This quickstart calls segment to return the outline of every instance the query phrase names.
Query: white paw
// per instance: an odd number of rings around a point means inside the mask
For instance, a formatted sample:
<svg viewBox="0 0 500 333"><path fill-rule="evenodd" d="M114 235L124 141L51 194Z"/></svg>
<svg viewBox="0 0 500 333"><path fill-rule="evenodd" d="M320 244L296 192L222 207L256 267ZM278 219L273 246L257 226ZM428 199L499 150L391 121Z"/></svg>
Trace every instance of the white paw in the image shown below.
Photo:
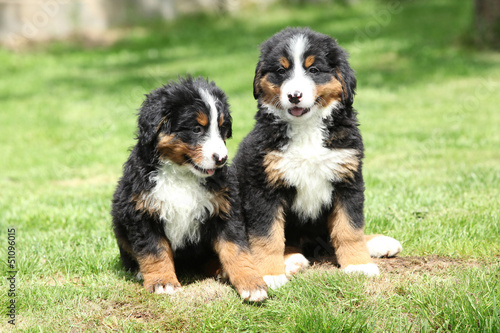
<svg viewBox="0 0 500 333"><path fill-rule="evenodd" d="M282 275L267 275L263 277L264 280L267 285L270 289L277 289L282 286L288 282L288 280L285 274L280 274Z"/></svg>
<svg viewBox="0 0 500 333"><path fill-rule="evenodd" d="M261 302L265 300L268 296L266 291L263 289L258 289L250 291L246 290L243 290L240 296L243 299L250 302Z"/></svg>
<svg viewBox="0 0 500 333"><path fill-rule="evenodd" d="M141 281L143 280L143 276L141 272L138 272L135 276L135 278L136 280Z"/></svg>
<svg viewBox="0 0 500 333"><path fill-rule="evenodd" d="M159 284L155 286L155 290L154 293L159 294L165 294L172 295L178 292L182 291L182 287L177 287L170 284L168 284L164 286L160 284Z"/></svg>
<svg viewBox="0 0 500 333"><path fill-rule="evenodd" d="M349 265L344 269L344 272L349 274L356 273L360 273L365 275L369 277L371 277L379 275L379 270L377 265L373 263L368 263L370 264Z"/></svg>
<svg viewBox="0 0 500 333"><path fill-rule="evenodd" d="M395 239L391 237L385 236L377 236L367 242L367 246L371 257L377 258L386 257L392 257L396 255L403 250L400 242Z"/></svg>
<svg viewBox="0 0 500 333"><path fill-rule="evenodd" d="M309 267L309 262L302 254L298 253L291 255L285 260L285 266L286 275L289 277Z"/></svg>

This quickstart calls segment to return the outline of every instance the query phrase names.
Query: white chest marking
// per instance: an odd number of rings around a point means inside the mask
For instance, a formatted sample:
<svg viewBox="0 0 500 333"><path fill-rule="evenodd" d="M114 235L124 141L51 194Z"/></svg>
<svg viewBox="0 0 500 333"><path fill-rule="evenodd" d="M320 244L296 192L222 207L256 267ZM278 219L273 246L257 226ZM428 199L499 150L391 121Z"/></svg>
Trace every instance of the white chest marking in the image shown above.
<svg viewBox="0 0 500 333"><path fill-rule="evenodd" d="M331 207L333 188L332 181L343 179L346 172L346 164L357 163L357 151L353 149L330 149L323 146L323 133L320 125L312 127L305 123L306 129L301 126L292 126L289 133L290 143L280 152L272 152L280 158L276 167L288 183L296 188L297 194L291 209L303 219L317 218L323 206L327 208Z"/></svg>
<svg viewBox="0 0 500 333"><path fill-rule="evenodd" d="M166 163L151 175L151 179L156 185L150 192L142 195L141 198L148 210L158 212L160 219L164 225L164 230L172 248L174 250L184 247L188 242L193 243L199 242L200 238L200 224L204 222L214 211L214 207L211 200L213 195L203 187L202 183L204 179L197 177L187 168L170 163Z"/></svg>

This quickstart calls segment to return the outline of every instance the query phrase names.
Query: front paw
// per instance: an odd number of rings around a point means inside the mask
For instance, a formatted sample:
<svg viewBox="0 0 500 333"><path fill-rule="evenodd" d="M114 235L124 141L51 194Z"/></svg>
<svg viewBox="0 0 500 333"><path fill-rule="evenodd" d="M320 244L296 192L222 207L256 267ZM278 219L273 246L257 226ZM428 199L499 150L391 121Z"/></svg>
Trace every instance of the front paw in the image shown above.
<svg viewBox="0 0 500 333"><path fill-rule="evenodd" d="M176 285L169 284L161 285L163 284L158 284L154 286L154 293L159 294L165 294L172 295L183 290L180 284Z"/></svg>
<svg viewBox="0 0 500 333"><path fill-rule="evenodd" d="M309 262L302 254L298 253L294 253L285 257L285 270L286 276L290 278L290 277L307 268L310 264Z"/></svg>
<svg viewBox="0 0 500 333"><path fill-rule="evenodd" d="M233 283L234 286L238 292L241 298L246 301L253 302L262 302L268 297L267 292L267 285L261 277L256 277L251 278L251 277L247 278L239 279Z"/></svg>
<svg viewBox="0 0 500 333"><path fill-rule="evenodd" d="M178 281L172 279L160 278L148 278L147 275L144 279L144 288L152 293L159 294L165 294L172 295L180 291L182 291L182 287Z"/></svg>
<svg viewBox="0 0 500 333"><path fill-rule="evenodd" d="M245 289L242 289L239 293L241 298L245 300L245 301L254 302L260 302L264 301L268 297L266 288L262 288L258 288L249 290Z"/></svg>
<svg viewBox="0 0 500 333"><path fill-rule="evenodd" d="M373 238L367 242L367 246L371 257L377 258L386 257L393 257L403 250L400 242L395 239L391 237L381 235Z"/></svg>
<svg viewBox="0 0 500 333"><path fill-rule="evenodd" d="M277 289L279 288L288 282L288 279L285 274L280 274L282 275L267 275L263 277L264 280L267 285L270 289Z"/></svg>

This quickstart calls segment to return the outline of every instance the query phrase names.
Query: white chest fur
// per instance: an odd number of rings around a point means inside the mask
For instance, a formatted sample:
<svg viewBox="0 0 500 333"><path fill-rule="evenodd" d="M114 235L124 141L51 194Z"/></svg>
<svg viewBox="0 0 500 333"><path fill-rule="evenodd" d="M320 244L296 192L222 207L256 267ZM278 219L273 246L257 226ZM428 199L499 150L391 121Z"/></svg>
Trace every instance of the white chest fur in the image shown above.
<svg viewBox="0 0 500 333"><path fill-rule="evenodd" d="M164 225L164 230L173 250L181 248L185 246L187 242L197 243L200 239L200 224L204 222L214 211L214 207L211 200L213 196L203 185L204 179L197 177L188 169L171 163L167 163L160 167L157 171L151 174L150 178L156 185L150 192L141 196L145 206L148 210L157 212Z"/></svg>
<svg viewBox="0 0 500 333"><path fill-rule="evenodd" d="M296 188L297 193L291 209L303 219L317 218L323 206L331 207L333 188L332 182L344 178L346 173L346 165L352 165L353 161L357 165L357 151L353 149L330 149L323 146L324 138L323 130L317 123L312 126L307 124L292 126L289 131L290 143L281 151L272 153L279 159L274 167L282 176L286 182Z"/></svg>

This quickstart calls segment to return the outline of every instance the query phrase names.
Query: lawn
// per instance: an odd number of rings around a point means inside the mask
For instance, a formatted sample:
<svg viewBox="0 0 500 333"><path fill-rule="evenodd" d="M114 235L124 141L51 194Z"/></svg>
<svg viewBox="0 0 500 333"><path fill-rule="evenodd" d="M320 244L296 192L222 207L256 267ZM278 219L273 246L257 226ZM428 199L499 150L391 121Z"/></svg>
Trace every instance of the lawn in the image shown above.
<svg viewBox="0 0 500 333"><path fill-rule="evenodd" d="M337 1L312 5L275 5L265 10L254 8L230 17L222 16L185 18L172 23L154 23L122 30L123 38L109 47L82 47L76 42L51 44L15 53L0 49L0 196L1 310L0 331L13 328L6 313L11 298L16 301L16 329L23 331L171 331L332 332L346 331L389 332L436 331L500 332L500 112L500 53L475 49L469 44L473 1L436 0L414 1L362 0L349 7ZM397 259L378 259L382 274L376 278L343 275L336 267L321 261L277 291L263 304L253 305L242 302L231 285L197 276L182 276L185 291L172 297L147 294L136 280L120 268L117 248L110 226L110 200L123 164L134 141L136 111L148 91L184 73L211 77L228 94L232 108L234 137L228 144L233 157L240 141L252 127L256 105L251 91L259 43L286 26L307 26L335 37L351 54L351 65L357 71L358 87L355 101L365 142L366 217L368 233L383 233L401 240L404 250ZM15 297L9 297L8 228L15 228Z"/></svg>

